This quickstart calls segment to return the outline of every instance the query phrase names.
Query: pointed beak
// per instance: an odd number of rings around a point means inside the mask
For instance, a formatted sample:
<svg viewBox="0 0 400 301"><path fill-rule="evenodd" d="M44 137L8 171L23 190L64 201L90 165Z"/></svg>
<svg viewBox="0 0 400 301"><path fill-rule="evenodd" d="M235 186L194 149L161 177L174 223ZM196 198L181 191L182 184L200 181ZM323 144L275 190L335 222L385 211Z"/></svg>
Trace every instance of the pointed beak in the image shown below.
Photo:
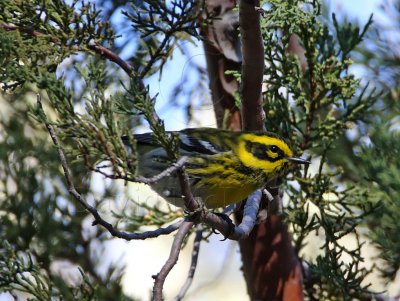
<svg viewBox="0 0 400 301"><path fill-rule="evenodd" d="M293 157L289 157L288 159L287 157L287 160L296 164L310 164L310 161L305 160L305 159Z"/></svg>

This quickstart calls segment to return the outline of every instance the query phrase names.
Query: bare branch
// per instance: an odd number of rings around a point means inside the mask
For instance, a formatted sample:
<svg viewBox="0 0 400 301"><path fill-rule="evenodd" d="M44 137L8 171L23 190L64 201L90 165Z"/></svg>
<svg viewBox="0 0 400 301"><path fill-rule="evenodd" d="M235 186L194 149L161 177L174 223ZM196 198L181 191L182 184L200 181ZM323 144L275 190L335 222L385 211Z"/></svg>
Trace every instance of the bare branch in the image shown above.
<svg viewBox="0 0 400 301"><path fill-rule="evenodd" d="M193 195L191 190L189 178L187 174L184 170L184 168L182 168L177 170L177 173L183 198L184 200L185 207L191 212L199 212L200 206L203 204L199 204L195 199Z"/></svg>
<svg viewBox="0 0 400 301"><path fill-rule="evenodd" d="M88 48L98 53L104 57L115 63L123 69L127 74L131 76L133 71L131 66L125 61L116 54L109 49L100 45L96 44L94 45L88 45Z"/></svg>
<svg viewBox="0 0 400 301"><path fill-rule="evenodd" d="M197 265L200 246L203 232L203 227L200 223L199 225L197 225L196 235L194 240L192 254L192 258L190 267L187 278L185 282L177 296L176 296L174 300L176 301L180 301L183 299L189 288L192 283L193 279L196 269Z"/></svg>
<svg viewBox="0 0 400 301"><path fill-rule="evenodd" d="M180 226L178 232L177 232L172 245L171 250L169 257L164 265L158 274L154 276L155 281L153 289L153 293L152 300L155 301L163 301L163 296L162 292L164 283L169 273L177 262L184 239L194 224L194 222L185 220Z"/></svg>
<svg viewBox="0 0 400 301"><path fill-rule="evenodd" d="M164 170L158 174L150 178L139 176L134 179L136 182L140 182L146 184L151 184L157 182L163 178L170 175L172 173L182 168L187 161L188 160L188 156L182 156L182 157L178 159L178 161L174 163L169 167Z"/></svg>
<svg viewBox="0 0 400 301"><path fill-rule="evenodd" d="M230 205L225 208L224 207L223 214L227 214L225 215L229 216L235 212L240 206L241 203L239 202L240 203L235 203Z"/></svg>
<svg viewBox="0 0 400 301"><path fill-rule="evenodd" d="M150 71L153 66L159 58L164 48L168 42L171 36L172 32L167 31L165 34L164 38L153 55L152 53L149 61L145 66L143 70L140 72L139 77L140 78L144 78Z"/></svg>

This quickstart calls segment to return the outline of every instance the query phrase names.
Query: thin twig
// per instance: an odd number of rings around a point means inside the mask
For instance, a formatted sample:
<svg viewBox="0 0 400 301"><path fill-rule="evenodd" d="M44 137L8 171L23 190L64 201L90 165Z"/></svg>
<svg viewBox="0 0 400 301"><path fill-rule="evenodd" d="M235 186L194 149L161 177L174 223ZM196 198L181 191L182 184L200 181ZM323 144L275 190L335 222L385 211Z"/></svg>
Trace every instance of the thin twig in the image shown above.
<svg viewBox="0 0 400 301"><path fill-rule="evenodd" d="M183 221L183 220L178 221L164 228L160 228L152 231L148 231L140 233L130 233L122 231L116 230L113 225L104 220L100 215L96 208L88 204L86 200L82 196L76 189L73 183L72 176L63 150L59 142L58 138L52 125L45 120L45 125L49 133L54 145L56 146L61 164L63 169L69 192L84 208L92 214L95 220L91 225L96 225L98 224L104 227L112 236L121 238L127 240L135 240L151 238L172 233L179 228ZM44 113L42 106L41 101L38 95L38 104Z"/></svg>
<svg viewBox="0 0 400 301"><path fill-rule="evenodd" d="M151 184L157 182L163 178L170 175L171 174L184 166L188 159L188 156L183 156L179 159L169 167L164 170L158 174L149 178L144 177L140 176L135 177L134 179L136 182L140 182L146 184Z"/></svg>
<svg viewBox="0 0 400 301"><path fill-rule="evenodd" d="M186 162L187 162L188 158L187 156L183 156L179 158L176 162L171 164L171 165L161 172L151 177L135 176L130 176L121 174L117 175L108 173L101 170L101 168L108 168L109 166L94 167L89 161L87 154L83 154L84 162L85 162L85 166L91 170L100 174L107 178L112 179L120 179L124 180L128 182L134 182L141 183L149 185L155 183L159 181L163 178L169 176L174 172L183 167Z"/></svg>
<svg viewBox="0 0 400 301"><path fill-rule="evenodd" d="M200 207L201 203L200 205L195 199L192 193L189 178L183 167L179 169L178 168L177 173L181 190L184 201L185 207L191 212L199 212Z"/></svg>
<svg viewBox="0 0 400 301"><path fill-rule="evenodd" d="M131 66L125 61L116 54L109 49L100 45L96 44L92 45L88 45L88 48L98 53L115 63L119 66L129 75L131 75L133 70Z"/></svg>
<svg viewBox="0 0 400 301"><path fill-rule="evenodd" d="M106 154L112 166L112 168L117 177L121 177L121 171L119 170L116 156L112 150L111 150L106 138L103 132L93 125L94 124L89 123L89 126L94 134L95 132L97 136L105 154Z"/></svg>
<svg viewBox="0 0 400 301"><path fill-rule="evenodd" d="M223 257L222 262L216 270L212 277L209 277L199 285L197 286L195 291L191 292L190 296L195 294L200 295L202 291L209 290L209 291L220 284L221 279L227 275L227 271L231 268L232 262L234 261L233 257L237 251L237 246L238 246L237 242L231 241L227 243L229 244L226 251L223 255L220 251L218 255Z"/></svg>
<svg viewBox="0 0 400 301"><path fill-rule="evenodd" d="M149 61L140 73L139 76L139 78L143 78L147 75L158 58L159 58L162 51L165 46L169 40L171 35L171 32L168 31L164 33L165 35L163 40L158 47L154 54L151 55L151 59Z"/></svg>
<svg viewBox="0 0 400 301"><path fill-rule="evenodd" d="M169 257L164 265L158 274L154 276L155 281L153 289L153 293L152 300L155 301L163 301L163 286L167 276L177 262L184 239L194 224L195 223L191 221L185 220L180 226L178 232L177 232L172 245L171 250Z"/></svg>
<svg viewBox="0 0 400 301"><path fill-rule="evenodd" d="M174 300L177 301L181 301L184 297L191 285L192 284L197 265L200 246L202 238L203 231L203 227L200 223L199 225L197 225L196 235L194 240L192 254L192 258L190 268L185 282L177 296L176 296Z"/></svg>

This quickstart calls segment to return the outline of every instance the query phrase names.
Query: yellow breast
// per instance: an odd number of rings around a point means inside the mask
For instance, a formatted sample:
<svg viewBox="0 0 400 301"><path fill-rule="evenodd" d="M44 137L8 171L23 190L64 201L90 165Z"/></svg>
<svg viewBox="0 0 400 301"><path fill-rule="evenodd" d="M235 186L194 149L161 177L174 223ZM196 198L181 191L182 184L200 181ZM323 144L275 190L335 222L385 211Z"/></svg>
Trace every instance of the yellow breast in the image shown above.
<svg viewBox="0 0 400 301"><path fill-rule="evenodd" d="M220 208L243 200L250 194L259 187L253 184L246 183L242 186L220 186L206 187L202 186L197 188L195 186L193 192L195 196L200 196L207 208Z"/></svg>

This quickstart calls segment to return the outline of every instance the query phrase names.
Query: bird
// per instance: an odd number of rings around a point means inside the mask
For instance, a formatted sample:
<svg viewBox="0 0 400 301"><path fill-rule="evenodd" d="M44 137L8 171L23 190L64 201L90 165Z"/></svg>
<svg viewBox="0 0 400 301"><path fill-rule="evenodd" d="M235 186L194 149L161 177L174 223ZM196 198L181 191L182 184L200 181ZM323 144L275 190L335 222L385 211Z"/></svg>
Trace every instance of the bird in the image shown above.
<svg viewBox="0 0 400 301"><path fill-rule="evenodd" d="M167 132L168 135L175 134L179 139L179 145L180 155L188 157L184 167L190 181L190 185L195 199L202 204L211 209L224 207L228 205L242 201L254 191L264 186L270 181L287 173L292 166L299 164L309 164L307 160L293 156L293 152L287 142L277 134L266 132L234 132L226 130L211 128L189 128L179 131ZM138 174L148 178L160 173L172 164L166 152L158 143L154 134L150 133L135 134L138 168ZM184 208L184 203L176 171L150 185L152 189L173 205ZM127 139L123 139L126 144Z"/></svg>

